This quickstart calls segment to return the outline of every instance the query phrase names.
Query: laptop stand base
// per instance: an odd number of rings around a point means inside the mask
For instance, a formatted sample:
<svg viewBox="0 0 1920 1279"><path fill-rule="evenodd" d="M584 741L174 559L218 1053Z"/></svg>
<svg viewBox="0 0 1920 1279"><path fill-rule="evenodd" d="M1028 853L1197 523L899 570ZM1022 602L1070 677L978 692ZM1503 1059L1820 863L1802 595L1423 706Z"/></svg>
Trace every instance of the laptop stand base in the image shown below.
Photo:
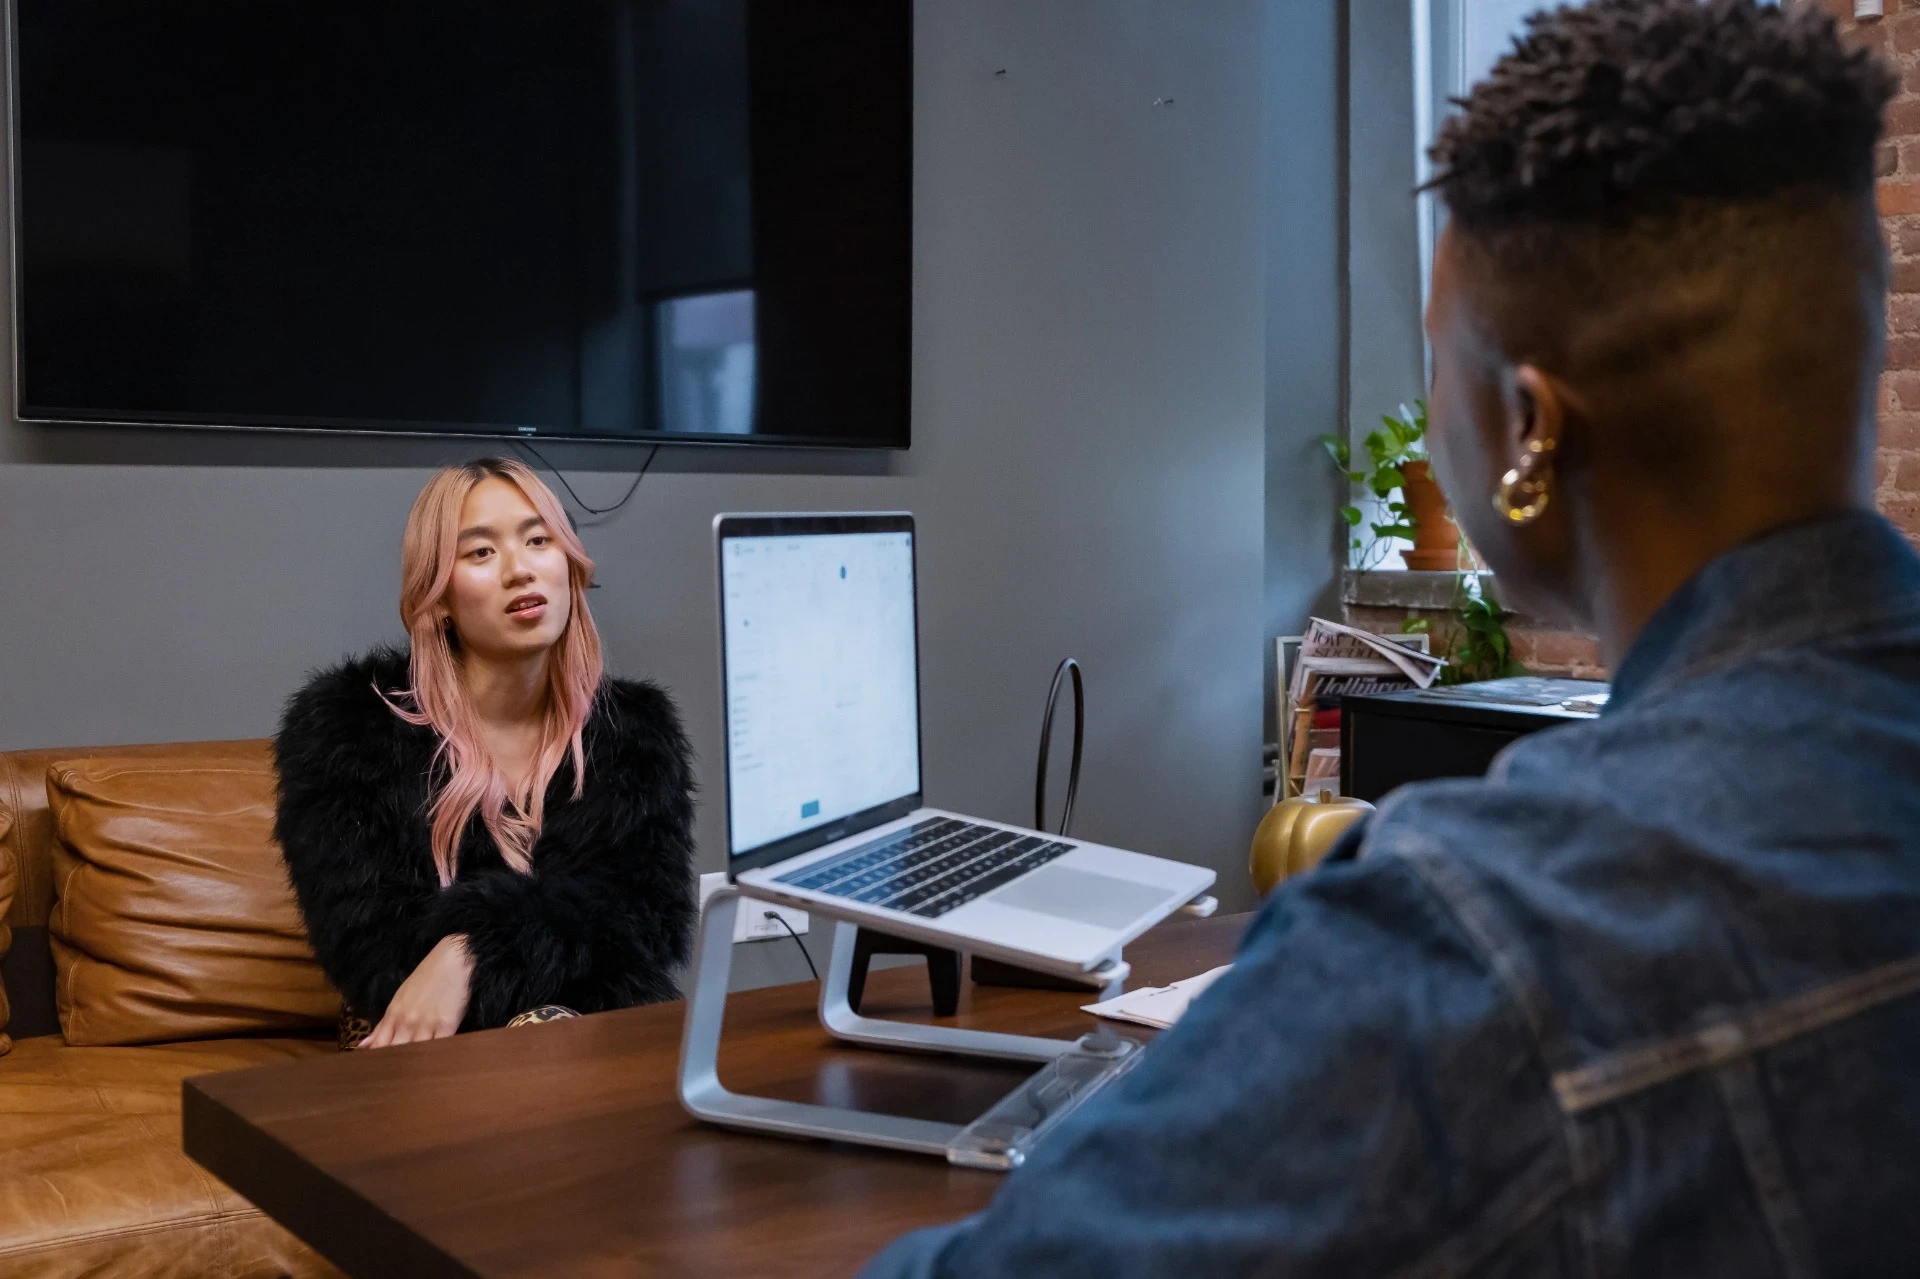
<svg viewBox="0 0 1920 1279"><path fill-rule="evenodd" d="M699 922L687 997L678 1075L681 1103L694 1117L720 1125L790 1137L835 1140L974 1162L954 1155L967 1126L735 1093L722 1086L716 1068L732 959L734 923L742 899L737 886L729 883L710 896ZM823 1027L837 1039L874 1048L985 1057L1044 1065L1069 1055L1084 1056L1083 1042L869 1018L854 1012L846 995L853 966L857 925L835 920L831 958L820 984L819 1015Z"/></svg>

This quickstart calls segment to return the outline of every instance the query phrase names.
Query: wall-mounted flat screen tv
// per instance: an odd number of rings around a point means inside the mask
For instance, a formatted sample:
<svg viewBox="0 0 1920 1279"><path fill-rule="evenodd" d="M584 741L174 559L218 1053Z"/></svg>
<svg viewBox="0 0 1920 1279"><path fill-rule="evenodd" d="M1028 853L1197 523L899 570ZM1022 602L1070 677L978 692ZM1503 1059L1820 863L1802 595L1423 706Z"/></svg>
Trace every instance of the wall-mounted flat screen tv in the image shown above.
<svg viewBox="0 0 1920 1279"><path fill-rule="evenodd" d="M26 421L574 438L905 447L909 439L911 232L911 0L11 0L9 33L13 142L16 409Z"/></svg>

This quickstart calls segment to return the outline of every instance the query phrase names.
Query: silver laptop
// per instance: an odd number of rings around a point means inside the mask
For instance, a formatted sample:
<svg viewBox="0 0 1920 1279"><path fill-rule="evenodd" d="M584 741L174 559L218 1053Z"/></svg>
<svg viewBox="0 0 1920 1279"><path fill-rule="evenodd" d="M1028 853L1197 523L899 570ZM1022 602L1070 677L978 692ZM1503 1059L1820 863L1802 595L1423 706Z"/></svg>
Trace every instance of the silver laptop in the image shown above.
<svg viewBox="0 0 1920 1279"><path fill-rule="evenodd" d="M904 513L852 515L721 515L715 521L719 566L730 871L743 892L893 933L1066 975L1090 973L1104 966L1122 945L1211 887L1215 875L1203 868L923 806L913 517Z"/></svg>

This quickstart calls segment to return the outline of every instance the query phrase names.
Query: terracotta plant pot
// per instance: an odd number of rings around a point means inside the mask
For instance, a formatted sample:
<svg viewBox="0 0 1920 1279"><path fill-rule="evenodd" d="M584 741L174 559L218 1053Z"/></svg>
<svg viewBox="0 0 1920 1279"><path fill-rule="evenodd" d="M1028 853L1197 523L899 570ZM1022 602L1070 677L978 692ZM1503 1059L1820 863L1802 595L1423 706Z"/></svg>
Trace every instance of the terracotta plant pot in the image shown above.
<svg viewBox="0 0 1920 1279"><path fill-rule="evenodd" d="M1430 473L1429 463L1424 459L1402 465L1403 493L1412 513L1415 531L1413 548L1402 552L1408 570L1451 571L1456 568L1459 551L1459 531L1451 516L1444 496Z"/></svg>

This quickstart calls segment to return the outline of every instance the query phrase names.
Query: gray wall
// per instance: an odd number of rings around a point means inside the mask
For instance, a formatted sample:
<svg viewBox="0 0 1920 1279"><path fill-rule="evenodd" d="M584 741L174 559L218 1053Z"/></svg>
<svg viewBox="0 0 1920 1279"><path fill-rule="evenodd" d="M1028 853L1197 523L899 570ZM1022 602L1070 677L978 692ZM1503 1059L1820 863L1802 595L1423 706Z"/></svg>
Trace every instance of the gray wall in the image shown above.
<svg viewBox="0 0 1920 1279"><path fill-rule="evenodd" d="M1028 820L1038 710L1055 661L1071 653L1087 669L1089 742L1075 833L1216 867L1229 906L1248 904L1244 850L1258 816L1264 637L1278 600L1294 611L1327 579L1329 552L1307 536L1329 498L1322 470L1269 466L1268 426L1284 421L1291 455L1328 413L1324 380L1266 377L1266 237L1277 221L1263 194L1263 36L1268 14L1294 10L1293 0L920 0L917 12L915 447L904 455L750 454L667 449L627 509L583 531L604 587L592 599L615 672L655 676L677 691L705 774L699 833L703 869L721 867L723 832L710 521L721 510L907 508L920 517L926 766L930 802L1004 819ZM396 633L396 545L407 507L431 465L480 452L479 444L32 428L7 421L0 439L0 748L261 735L271 731L281 701L309 669ZM635 453L581 445L550 452L596 506L623 492ZM1299 505L1303 544L1269 567L1267 513L1276 502ZM1330 20L1304 23L1288 51L1301 69L1333 61ZM1287 291L1326 292L1326 244L1314 241ZM1304 368L1327 359L1317 321L1302 323L1289 349ZM1275 418L1267 400L1298 387L1303 410ZM741 962L798 966L758 945ZM1312 222L1326 221L1329 192L1314 187ZM1298 108L1311 113L1326 98L1324 77Z"/></svg>
<svg viewBox="0 0 1920 1279"><path fill-rule="evenodd" d="M1269 0L1266 31L1267 309L1266 422L1265 636L1299 634L1308 615L1335 609L1333 571L1343 543L1334 524L1336 497L1343 487L1317 437L1344 432L1346 338L1345 291L1345 4L1334 0ZM1274 666L1270 651L1263 654L1264 725L1267 738L1275 737Z"/></svg>

